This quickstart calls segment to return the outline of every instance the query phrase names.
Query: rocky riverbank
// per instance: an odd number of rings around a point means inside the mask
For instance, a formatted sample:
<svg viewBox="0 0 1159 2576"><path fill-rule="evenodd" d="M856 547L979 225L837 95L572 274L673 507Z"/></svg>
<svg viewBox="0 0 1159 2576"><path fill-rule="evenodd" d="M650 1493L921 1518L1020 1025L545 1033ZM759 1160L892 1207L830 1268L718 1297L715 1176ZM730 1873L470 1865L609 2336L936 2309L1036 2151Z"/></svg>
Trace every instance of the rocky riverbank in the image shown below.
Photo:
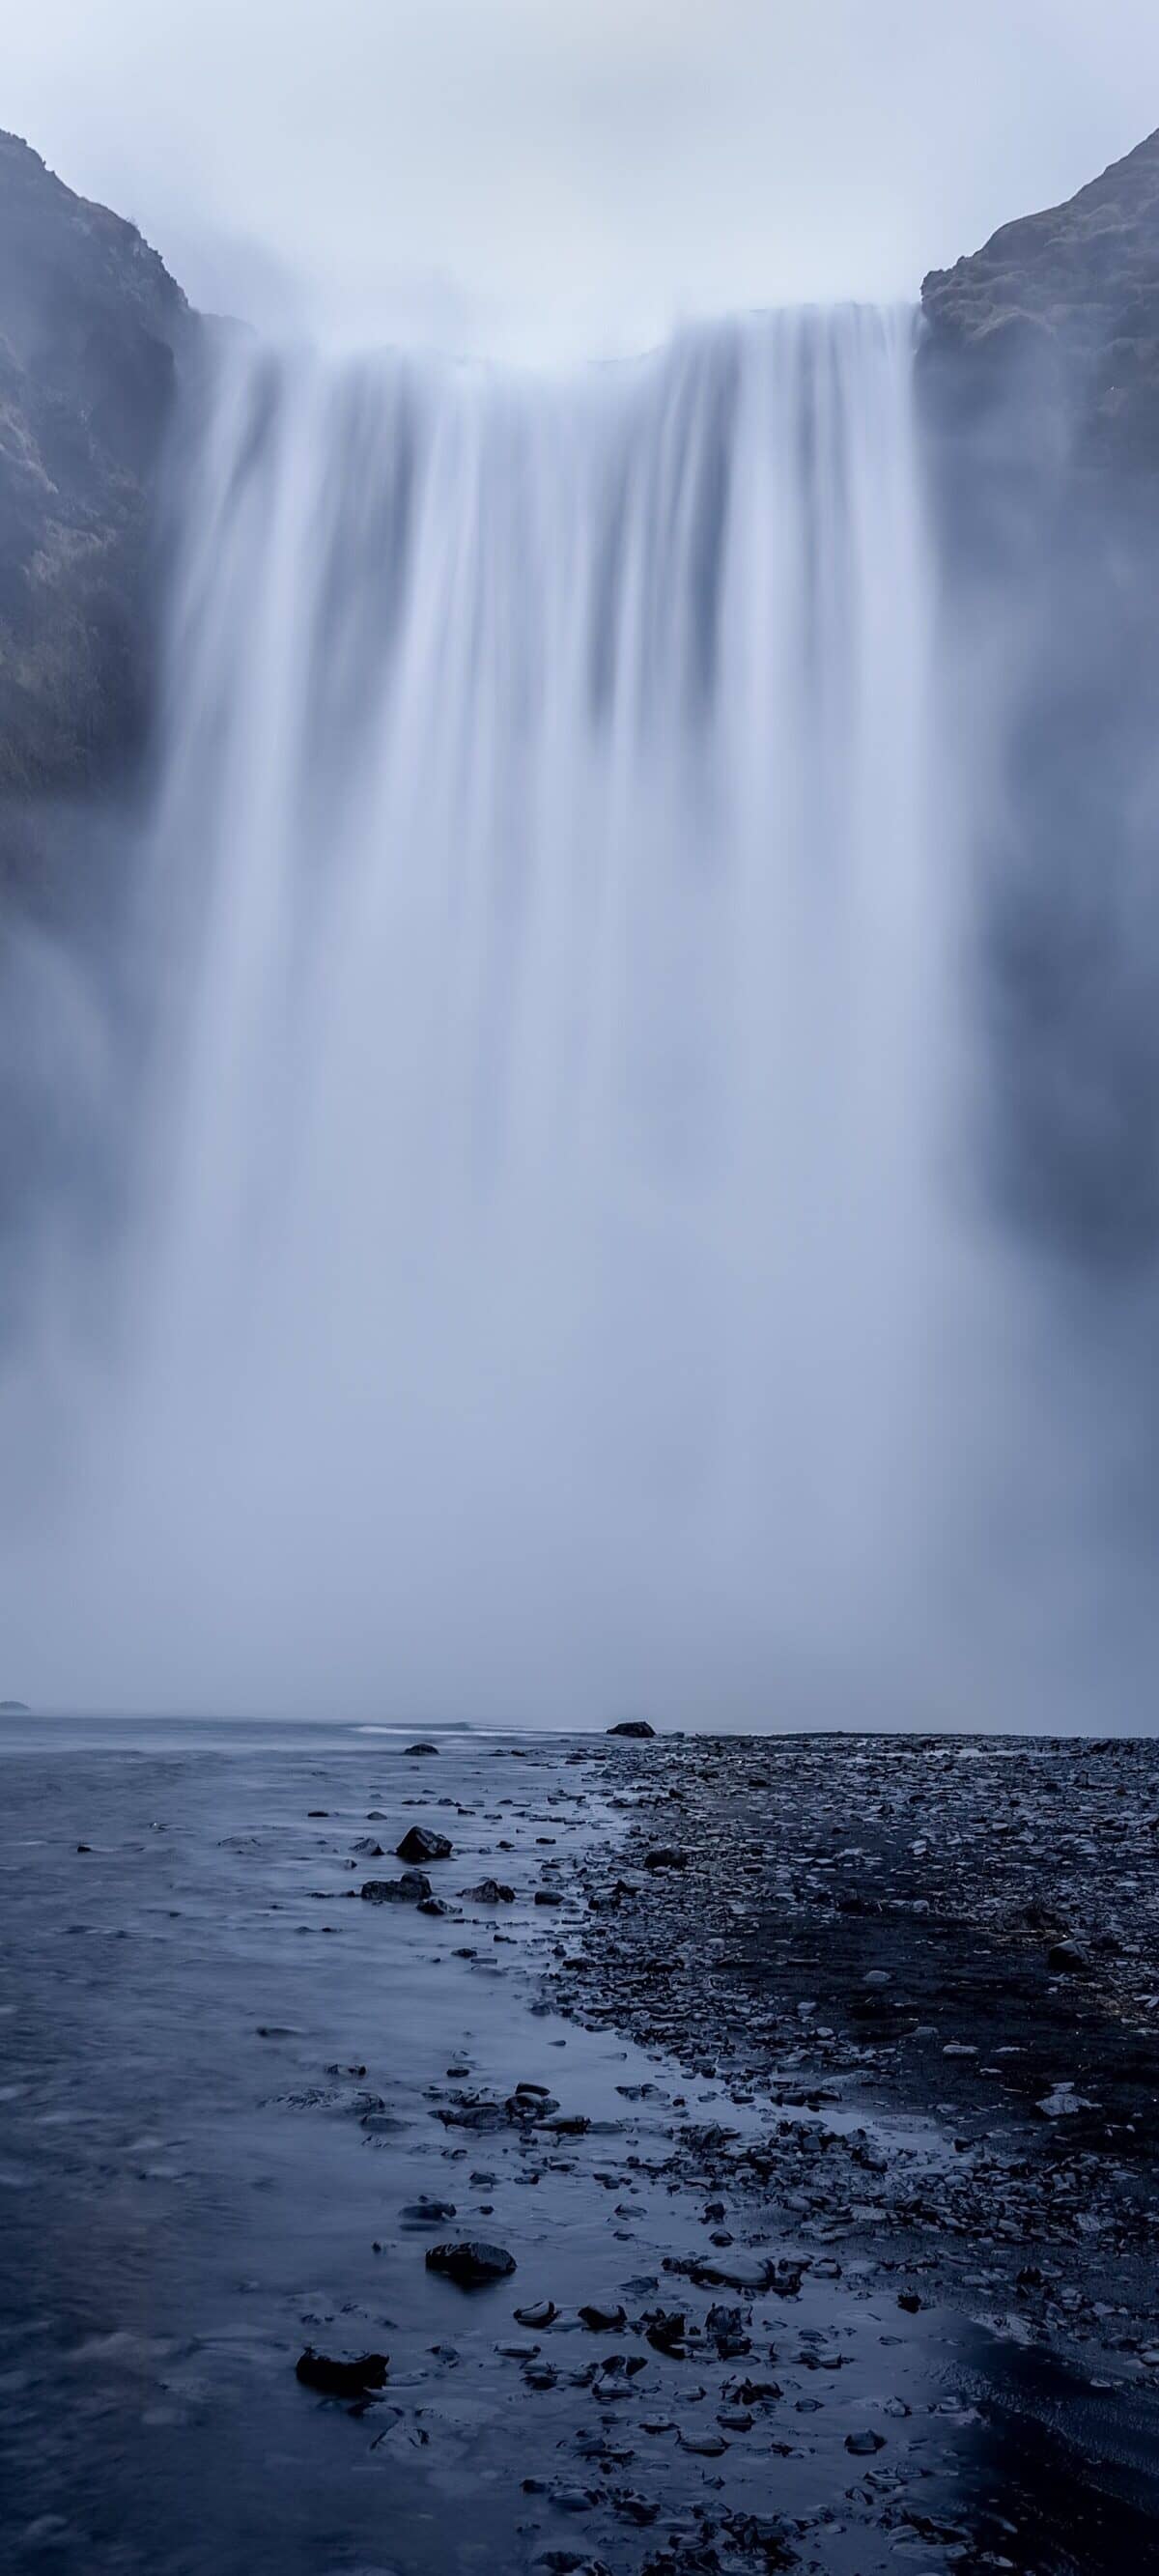
<svg viewBox="0 0 1159 2576"><path fill-rule="evenodd" d="M1030 2565L1103 2566L1105 2542L1081 2517L1131 2486L1123 2471L1144 2456L1159 2370L1155 2104L1159 2095L1159 1909L1154 1862L1159 1826L1159 1759L1151 1743L814 1737L784 1740L704 1739L610 1748L605 1763L633 1817L626 1842L583 1863L590 1928L562 1974L563 2001L591 2026L615 2026L745 2100L784 2110L756 2144L722 2127L695 2143L694 2160L731 2209L776 2214L810 2256L856 2249L858 2277L912 2310L940 2302L1014 2340L1043 2386L1029 2412L1062 2439L1045 2524L1029 2493L1016 2509ZM903 2144L906 2120L935 2124L948 2152L934 2176ZM848 2133L854 2106L886 2125L887 2137Z"/></svg>
<svg viewBox="0 0 1159 2576"><path fill-rule="evenodd" d="M13 1719L1 1755L4 1907L0 2461L14 2566L60 2576L82 2555L90 2576L487 2576L499 2564L535 2576L737 2576L777 2567L835 2576L1011 2568L1026 2576L1092 2576L1159 2567L1159 2331L1152 2238L1151 1835L1159 1773L1150 1748L925 1743L887 1739L441 1740L433 1754L352 1730L128 1730L122 1742Z"/></svg>

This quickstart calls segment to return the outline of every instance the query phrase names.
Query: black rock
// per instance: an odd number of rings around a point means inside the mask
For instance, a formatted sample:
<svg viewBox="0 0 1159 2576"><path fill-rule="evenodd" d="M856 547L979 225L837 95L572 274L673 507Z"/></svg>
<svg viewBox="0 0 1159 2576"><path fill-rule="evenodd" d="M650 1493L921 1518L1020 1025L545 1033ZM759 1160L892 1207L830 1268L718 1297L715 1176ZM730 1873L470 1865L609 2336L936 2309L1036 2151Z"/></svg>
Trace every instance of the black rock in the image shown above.
<svg viewBox="0 0 1159 2576"><path fill-rule="evenodd" d="M683 2357L687 2330L687 2320L684 2311L666 2311L659 2309L645 2314L642 2323L647 2340L654 2349L673 2357Z"/></svg>
<svg viewBox="0 0 1159 2576"><path fill-rule="evenodd" d="M866 2430L861 2432L848 2434L845 2438L845 2448L851 2455L860 2457L874 2455L885 2447L884 2437L871 2430Z"/></svg>
<svg viewBox="0 0 1159 2576"><path fill-rule="evenodd" d="M306 2347L296 2363L296 2376L299 2381L325 2395L348 2399L360 2397L385 2385L389 2366L388 2357L375 2352L353 2360L339 2360L315 2353L312 2347Z"/></svg>
<svg viewBox="0 0 1159 2576"><path fill-rule="evenodd" d="M585 2326L592 2332L622 2332L626 2324L625 2310L619 2306L607 2307L592 2303L580 2307L578 2313Z"/></svg>
<svg viewBox="0 0 1159 2576"><path fill-rule="evenodd" d="M715 2345L720 2359L741 2358L751 2350L751 2338L747 2330L748 2320L746 2311L740 2307L715 2304L710 2308L706 2321L706 2334Z"/></svg>
<svg viewBox="0 0 1159 2576"><path fill-rule="evenodd" d="M515 1900L513 1888L491 1877L483 1879L476 1885L462 1891L465 1898L487 1904L511 1903Z"/></svg>
<svg viewBox="0 0 1159 2576"><path fill-rule="evenodd" d="M513 2095L507 2097L503 2106L506 2116L513 2122L527 2126L548 2122L560 2107L556 2097L520 2086Z"/></svg>
<svg viewBox="0 0 1159 2576"><path fill-rule="evenodd" d="M363 1899L374 1904L421 1904L433 1898L430 1882L423 1871L413 1870L405 1873L398 1879L369 1881L363 1883L361 1893Z"/></svg>
<svg viewBox="0 0 1159 2576"><path fill-rule="evenodd" d="M452 1844L446 1837L432 1830L416 1826L409 1829L396 1848L396 1856L408 1863L418 1863L444 1859L452 1857Z"/></svg>
<svg viewBox="0 0 1159 2576"><path fill-rule="evenodd" d="M1087 1967L1085 1956L1073 1941L1063 1940L1052 1945L1047 1956L1047 1967L1057 1973L1082 1973Z"/></svg>
<svg viewBox="0 0 1159 2576"><path fill-rule="evenodd" d="M783 2393L781 2385L774 2381L755 2381L747 2377L733 2389L732 2394L736 2403L746 2409L779 2400Z"/></svg>
<svg viewBox="0 0 1159 2576"><path fill-rule="evenodd" d="M610 1736L637 1740L651 1740L655 1738L656 1731L648 1721L641 1719L630 1719L617 1722L606 1730Z"/></svg>
<svg viewBox="0 0 1159 2576"><path fill-rule="evenodd" d="M647 1852L644 1857L644 1867L650 1871L667 1870L684 1870L688 1863L688 1852L669 1847L657 1847Z"/></svg>
<svg viewBox="0 0 1159 2576"><path fill-rule="evenodd" d="M511 2274L516 2268L515 2259L507 2249L481 2240L442 2243L428 2249L425 2259L427 2268L449 2278L461 2287L468 2288L487 2285Z"/></svg>
<svg viewBox="0 0 1159 2576"><path fill-rule="evenodd" d="M555 2320L559 2312L553 2300L548 2299L526 2306L518 2308L513 2312L517 2322L526 2327L541 2330L550 2326Z"/></svg>
<svg viewBox="0 0 1159 2576"><path fill-rule="evenodd" d="M430 1742L420 1741L407 1746L404 1751L411 1758L436 1756L440 1750L438 1746Z"/></svg>

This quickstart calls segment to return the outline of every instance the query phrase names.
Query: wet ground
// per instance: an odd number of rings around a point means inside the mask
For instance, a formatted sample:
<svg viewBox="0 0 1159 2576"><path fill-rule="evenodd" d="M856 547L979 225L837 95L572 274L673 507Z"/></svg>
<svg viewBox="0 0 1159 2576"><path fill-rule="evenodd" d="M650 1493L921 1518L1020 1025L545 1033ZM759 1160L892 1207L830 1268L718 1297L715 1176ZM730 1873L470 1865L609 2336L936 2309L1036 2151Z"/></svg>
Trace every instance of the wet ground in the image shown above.
<svg viewBox="0 0 1159 2576"><path fill-rule="evenodd" d="M4 1947L0 2095L0 2547L14 2568L104 2576L425 2576L595 2567L635 2576L789 2567L860 2576L884 2570L1159 2568L1159 2317L1154 2268L1151 1815L1159 1832L1159 1769L1148 1748L923 1747L912 1742L442 1738L434 1755L347 1730L29 1730L0 1751ZM295 2376L305 2350L328 2361L387 2355L383 2385L331 2398ZM427 2265L428 2250L467 2242L501 2249L515 2270L467 2289ZM414 1826L451 1843L403 1901L361 1895L404 1874L396 1847Z"/></svg>

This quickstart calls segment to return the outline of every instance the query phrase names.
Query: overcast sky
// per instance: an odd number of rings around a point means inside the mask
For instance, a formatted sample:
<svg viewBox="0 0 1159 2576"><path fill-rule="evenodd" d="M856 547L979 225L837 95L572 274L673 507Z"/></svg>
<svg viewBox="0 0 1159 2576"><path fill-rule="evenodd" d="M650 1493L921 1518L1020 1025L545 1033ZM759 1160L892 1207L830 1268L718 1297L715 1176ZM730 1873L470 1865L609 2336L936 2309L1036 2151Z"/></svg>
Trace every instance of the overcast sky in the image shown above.
<svg viewBox="0 0 1159 2576"><path fill-rule="evenodd" d="M924 269L977 245L1002 220L1065 196L1159 123L1159 0L36 0L6 14L0 120L26 135L69 183L131 215L165 254L193 299L279 328L301 321L369 333L408 330L456 343L551 351L579 342L620 348L685 313L806 298L914 295Z"/></svg>

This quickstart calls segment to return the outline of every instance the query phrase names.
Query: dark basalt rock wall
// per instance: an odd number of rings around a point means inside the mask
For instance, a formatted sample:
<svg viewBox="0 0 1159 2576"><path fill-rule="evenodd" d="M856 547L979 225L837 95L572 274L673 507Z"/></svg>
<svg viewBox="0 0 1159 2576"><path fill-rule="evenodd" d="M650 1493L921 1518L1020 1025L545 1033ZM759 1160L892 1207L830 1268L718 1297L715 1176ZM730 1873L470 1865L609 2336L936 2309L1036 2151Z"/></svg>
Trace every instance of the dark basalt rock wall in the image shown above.
<svg viewBox="0 0 1159 2576"><path fill-rule="evenodd" d="M975 744L992 746L993 775L978 803L967 863L981 908L979 995L990 1042L989 1172L1013 1221L1089 1269L1136 1270L1159 1253L1159 876L1154 863L1159 805L1159 134L1061 206L1004 226L982 250L925 279L919 381L945 580L946 630L940 662L969 771Z"/></svg>
<svg viewBox="0 0 1159 2576"><path fill-rule="evenodd" d="M1004 225L980 251L926 277L921 293L928 334L922 362L943 401L969 419L1015 389L1036 394L1043 408L1056 407L1055 436L1063 430L1076 463L1159 469L1159 131L1064 204Z"/></svg>
<svg viewBox="0 0 1159 2576"><path fill-rule="evenodd" d="M20 881L52 860L66 803L122 785L139 758L147 727L152 660L154 502L158 471L182 370L196 343L197 325L177 284L131 224L65 188L27 143L0 134L0 877Z"/></svg>

